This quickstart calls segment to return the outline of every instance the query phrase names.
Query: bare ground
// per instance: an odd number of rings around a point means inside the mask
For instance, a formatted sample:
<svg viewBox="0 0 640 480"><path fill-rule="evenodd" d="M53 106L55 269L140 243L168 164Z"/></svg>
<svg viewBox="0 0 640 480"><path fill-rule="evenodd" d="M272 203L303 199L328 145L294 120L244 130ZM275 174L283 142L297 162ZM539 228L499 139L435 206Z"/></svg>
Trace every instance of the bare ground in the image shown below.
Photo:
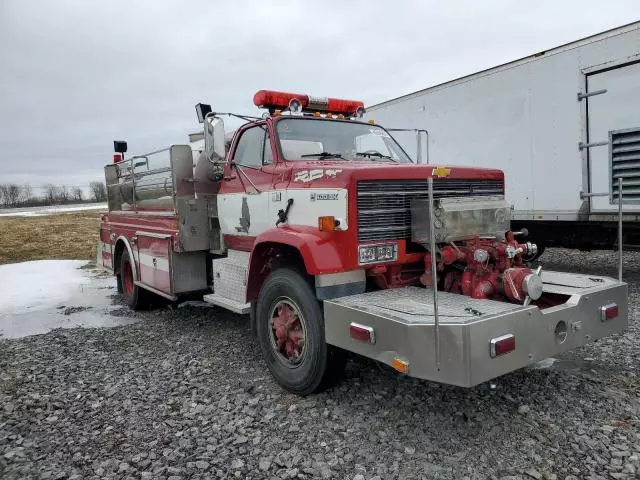
<svg viewBox="0 0 640 480"><path fill-rule="evenodd" d="M0 264L12 263L32 260L51 259L87 259L91 260L95 258L98 238L100 213L96 212L67 213L29 217L0 217Z"/></svg>

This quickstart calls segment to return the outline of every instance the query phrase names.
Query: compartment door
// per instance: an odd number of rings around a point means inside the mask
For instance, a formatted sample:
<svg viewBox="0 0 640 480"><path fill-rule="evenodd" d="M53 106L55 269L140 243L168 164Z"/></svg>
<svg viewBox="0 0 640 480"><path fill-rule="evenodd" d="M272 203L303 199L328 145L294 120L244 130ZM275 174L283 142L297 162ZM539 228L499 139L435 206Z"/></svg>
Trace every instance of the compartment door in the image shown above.
<svg viewBox="0 0 640 480"><path fill-rule="evenodd" d="M620 162L615 169L611 169L611 157L610 132L633 129L640 129L640 63L637 62L588 74L587 79L587 91L591 93L606 90L606 93L596 94L587 98L587 115L588 143L595 146L588 148L590 193L611 192L611 181L617 182L617 175L623 174L623 211L640 211L640 205L629 204L625 199L632 201L634 192L636 203L640 203L640 154L636 151L628 154L639 158L624 159L624 166ZM595 213L617 212L617 196L605 196L601 197L591 197L591 211ZM623 153L615 146L617 154ZM636 166L632 161L638 161Z"/></svg>
<svg viewBox="0 0 640 480"><path fill-rule="evenodd" d="M170 295L172 294L172 285L170 271L170 251L172 236L167 234L163 234L136 232L137 244L138 267L140 274L140 282L145 285Z"/></svg>

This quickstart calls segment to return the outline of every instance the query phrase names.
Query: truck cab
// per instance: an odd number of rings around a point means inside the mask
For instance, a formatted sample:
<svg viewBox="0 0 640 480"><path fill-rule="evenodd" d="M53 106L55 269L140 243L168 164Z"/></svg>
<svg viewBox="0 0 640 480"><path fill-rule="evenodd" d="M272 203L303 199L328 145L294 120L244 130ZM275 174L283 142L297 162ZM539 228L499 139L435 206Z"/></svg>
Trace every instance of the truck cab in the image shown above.
<svg viewBox="0 0 640 480"><path fill-rule="evenodd" d="M284 388L299 394L309 394L329 385L344 364L345 352L351 351L387 364L401 372L421 378L469 387L627 326L626 285L616 280L533 270L526 261L538 251L536 245L526 240L526 231L510 232L510 208L504 197L504 172L494 169L414 163L386 128L363 120L363 102L262 90L254 95L254 105L267 111L262 117L217 113L204 103L196 106L205 146L195 152L186 144L124 159L126 144L117 141L114 162L105 167L110 211L102 216L99 261L116 275L119 287L132 308L144 308L152 294L176 301L186 294L201 292L205 301L240 314L247 314L272 375ZM223 117L231 115L247 120L228 142Z"/></svg>

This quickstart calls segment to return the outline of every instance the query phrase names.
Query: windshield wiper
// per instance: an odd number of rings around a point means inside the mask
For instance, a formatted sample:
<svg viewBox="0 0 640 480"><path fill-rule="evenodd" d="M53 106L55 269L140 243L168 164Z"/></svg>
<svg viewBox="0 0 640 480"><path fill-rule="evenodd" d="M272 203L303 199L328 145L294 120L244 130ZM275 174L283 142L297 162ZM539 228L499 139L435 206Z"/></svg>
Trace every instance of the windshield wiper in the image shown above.
<svg viewBox="0 0 640 480"><path fill-rule="evenodd" d="M373 159L373 157L379 158L381 159L390 160L397 163L397 161L390 156L381 154L380 152L356 152L355 156L362 156L367 157Z"/></svg>
<svg viewBox="0 0 640 480"><path fill-rule="evenodd" d="M309 157L317 157L321 159L336 158L344 159L344 157L340 154L336 153L324 152L320 152L322 153L307 154L301 155L302 158Z"/></svg>

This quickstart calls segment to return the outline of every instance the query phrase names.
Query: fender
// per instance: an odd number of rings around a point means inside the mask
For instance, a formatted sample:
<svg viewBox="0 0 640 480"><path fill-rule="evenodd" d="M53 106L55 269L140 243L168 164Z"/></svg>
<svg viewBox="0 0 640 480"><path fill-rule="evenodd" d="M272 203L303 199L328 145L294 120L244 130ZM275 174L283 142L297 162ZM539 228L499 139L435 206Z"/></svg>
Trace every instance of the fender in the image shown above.
<svg viewBox="0 0 640 480"><path fill-rule="evenodd" d="M118 242L122 241L129 254L130 259L132 259L132 271L134 280L139 280L137 273L137 262L136 258L133 254L130 244L128 240L125 236L121 235L116 239L115 245L117 248ZM114 272L116 272L119 267L119 261L117 266L115 262L116 259L114 254ZM114 252L115 254L115 247Z"/></svg>
<svg viewBox="0 0 640 480"><path fill-rule="evenodd" d="M261 256L271 245L280 245L289 247L298 252L308 275L314 275L335 273L344 271L346 251L344 246L347 242L341 238L343 232L322 232L311 226L286 226L269 229L256 237L251 253L247 281L247 301L251 302L256 298L263 282L269 272L264 267L264 262Z"/></svg>
<svg viewBox="0 0 640 480"><path fill-rule="evenodd" d="M252 266L253 252L257 251L260 244L267 243L276 243L291 246L300 252L308 274L314 275L340 272L344 270L344 244L338 237L339 233L318 231L317 227L307 226L291 226L287 225L270 229L258 235L254 243L250 262Z"/></svg>

